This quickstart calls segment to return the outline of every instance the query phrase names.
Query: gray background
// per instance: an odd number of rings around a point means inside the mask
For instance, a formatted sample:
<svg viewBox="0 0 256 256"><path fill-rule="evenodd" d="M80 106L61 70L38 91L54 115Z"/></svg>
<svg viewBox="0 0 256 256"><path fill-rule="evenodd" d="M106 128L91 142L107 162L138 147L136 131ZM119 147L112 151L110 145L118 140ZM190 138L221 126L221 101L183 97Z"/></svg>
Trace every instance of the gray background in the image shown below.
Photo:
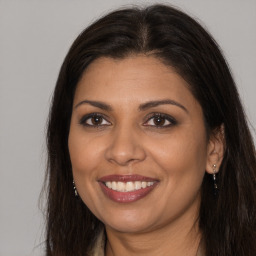
<svg viewBox="0 0 256 256"><path fill-rule="evenodd" d="M51 96L60 66L67 51L72 42L81 30L96 18L114 8L123 5L132 4L151 3L156 1L96 0L92 1L80 0L33 0L0 0L0 256L20 256L43 255L42 249L44 218L38 202L44 176L45 164L45 125ZM164 3L171 3L178 6L203 22L220 44L231 67L249 118L253 126L256 127L256 103L255 99L256 93L255 77L256 57L256 0L171 0Z"/></svg>

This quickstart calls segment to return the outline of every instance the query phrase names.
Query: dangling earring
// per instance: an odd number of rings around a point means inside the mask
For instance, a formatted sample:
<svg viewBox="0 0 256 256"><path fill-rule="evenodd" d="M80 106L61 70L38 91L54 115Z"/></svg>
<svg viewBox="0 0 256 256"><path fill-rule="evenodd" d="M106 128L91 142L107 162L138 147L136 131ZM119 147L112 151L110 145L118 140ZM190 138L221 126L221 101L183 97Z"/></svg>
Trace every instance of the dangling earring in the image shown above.
<svg viewBox="0 0 256 256"><path fill-rule="evenodd" d="M76 188L74 180L73 181L73 186L75 197L78 197L78 193Z"/></svg>
<svg viewBox="0 0 256 256"><path fill-rule="evenodd" d="M214 193L215 197L218 193L218 188L216 175L217 171L216 168L217 168L216 164L213 164L213 175L212 173L213 177Z"/></svg>

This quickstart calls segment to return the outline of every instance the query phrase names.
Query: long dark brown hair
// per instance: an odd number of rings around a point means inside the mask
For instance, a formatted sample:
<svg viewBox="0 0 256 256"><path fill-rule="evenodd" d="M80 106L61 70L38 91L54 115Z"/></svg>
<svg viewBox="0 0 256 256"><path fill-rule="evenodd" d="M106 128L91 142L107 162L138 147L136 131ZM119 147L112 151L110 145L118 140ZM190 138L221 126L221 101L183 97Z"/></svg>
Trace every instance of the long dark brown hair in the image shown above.
<svg viewBox="0 0 256 256"><path fill-rule="evenodd" d="M206 129L209 135L215 130L222 126L225 134L225 155L217 177L219 190L218 196L214 196L213 189L212 177L206 173L202 184L201 195L201 206L199 216L199 224L205 243L207 256L256 256L256 163L255 150L253 142L235 84L228 66L216 42L196 21L181 11L169 6L161 5L155 5L144 8L136 7L114 11L95 22L83 31L74 42L69 51L61 68L53 97L49 118L47 138L48 154L47 186L48 192L46 256L81 256L89 255L103 224L95 217L81 200L75 198L72 183L72 171L68 148L68 138L74 93L78 82L88 66L96 59L103 56L121 59L133 54L151 54L166 64L174 68L189 84L189 88L202 107L204 115Z"/></svg>

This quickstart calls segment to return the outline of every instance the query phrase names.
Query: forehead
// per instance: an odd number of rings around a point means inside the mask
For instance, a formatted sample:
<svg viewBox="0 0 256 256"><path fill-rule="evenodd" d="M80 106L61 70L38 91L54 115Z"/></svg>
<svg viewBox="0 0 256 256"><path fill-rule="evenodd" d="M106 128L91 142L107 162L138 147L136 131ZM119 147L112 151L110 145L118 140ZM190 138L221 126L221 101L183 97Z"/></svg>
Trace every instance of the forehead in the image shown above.
<svg viewBox="0 0 256 256"><path fill-rule="evenodd" d="M159 60L156 57L138 56L132 56L122 59L116 59L103 57L96 60L89 65L77 86L74 103L84 98L88 99L106 101L112 104L116 102L123 103L128 102L132 99L133 102L147 100L154 100L166 98L171 98L183 102L196 101L189 89L189 86L183 78L171 67L164 64Z"/></svg>

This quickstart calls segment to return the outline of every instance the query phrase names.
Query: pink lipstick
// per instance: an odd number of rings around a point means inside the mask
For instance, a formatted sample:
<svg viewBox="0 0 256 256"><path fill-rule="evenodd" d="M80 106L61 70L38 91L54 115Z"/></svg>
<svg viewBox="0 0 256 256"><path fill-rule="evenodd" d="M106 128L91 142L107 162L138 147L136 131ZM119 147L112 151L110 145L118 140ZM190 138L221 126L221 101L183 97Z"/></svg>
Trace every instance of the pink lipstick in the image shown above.
<svg viewBox="0 0 256 256"><path fill-rule="evenodd" d="M103 192L107 197L116 202L123 203L127 203L136 201L144 197L150 193L156 186L158 182L158 180L148 177L137 175L108 175L110 176L105 176L99 179L99 184Z"/></svg>

